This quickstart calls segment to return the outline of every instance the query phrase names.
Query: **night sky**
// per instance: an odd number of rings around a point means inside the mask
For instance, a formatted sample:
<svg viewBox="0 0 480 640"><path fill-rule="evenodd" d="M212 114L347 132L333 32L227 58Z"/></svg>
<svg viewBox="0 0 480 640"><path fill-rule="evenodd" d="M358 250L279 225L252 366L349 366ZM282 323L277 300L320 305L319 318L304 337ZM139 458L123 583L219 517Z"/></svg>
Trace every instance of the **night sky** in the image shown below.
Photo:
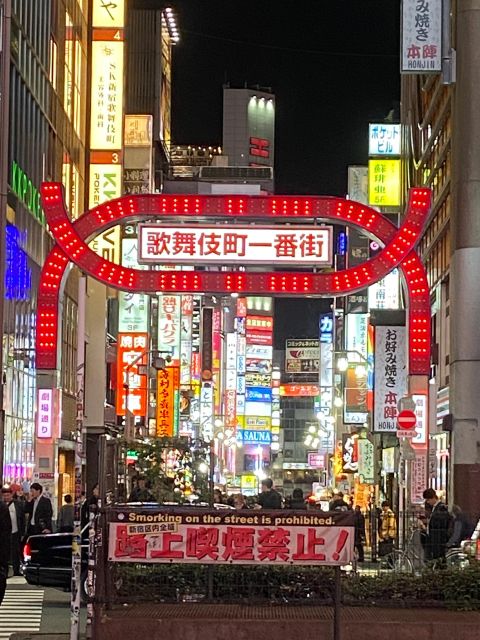
<svg viewBox="0 0 480 640"><path fill-rule="evenodd" d="M181 41L174 49L172 91L173 143L212 146L222 143L222 86L228 81L232 87L254 86L269 87L276 96L276 192L280 194L325 194L343 196L347 193L347 166L367 163L368 123L383 120L393 108L398 112L400 89L399 60L400 0L282 0L171 0L177 12ZM329 309L331 299L278 299L276 303L275 326L275 347L282 348L286 337L311 337L317 335L318 313ZM145 5L163 7L165 3L153 0L134 0Z"/></svg>
<svg viewBox="0 0 480 640"><path fill-rule="evenodd" d="M276 192L282 193L346 195L347 165L367 163L368 122L383 121L392 108L398 109L400 90L399 60L400 0L298 0L173 0L172 5L177 9L181 40L174 50L172 122L174 143L216 145L222 142L222 86L227 81L234 87L257 85L271 88L276 97Z"/></svg>

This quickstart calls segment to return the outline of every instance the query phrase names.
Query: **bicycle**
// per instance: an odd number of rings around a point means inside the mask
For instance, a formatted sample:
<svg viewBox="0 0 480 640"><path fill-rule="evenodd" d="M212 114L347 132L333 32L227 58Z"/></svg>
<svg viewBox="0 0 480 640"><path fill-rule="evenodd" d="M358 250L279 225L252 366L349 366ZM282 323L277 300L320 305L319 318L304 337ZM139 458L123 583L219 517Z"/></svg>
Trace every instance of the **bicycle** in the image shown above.
<svg viewBox="0 0 480 640"><path fill-rule="evenodd" d="M390 553L382 557L381 561L385 568L395 572L404 573L414 573L422 568L425 563L422 544L420 539L421 533L421 529L416 528L412 530L404 549L395 549Z"/></svg>

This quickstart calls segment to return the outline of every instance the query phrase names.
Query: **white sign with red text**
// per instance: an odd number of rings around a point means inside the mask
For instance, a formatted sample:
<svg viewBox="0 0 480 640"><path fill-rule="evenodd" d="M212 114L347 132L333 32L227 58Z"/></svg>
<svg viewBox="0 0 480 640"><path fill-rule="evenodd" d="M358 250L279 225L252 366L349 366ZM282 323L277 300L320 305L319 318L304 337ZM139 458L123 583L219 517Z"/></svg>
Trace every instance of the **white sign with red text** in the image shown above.
<svg viewBox="0 0 480 640"><path fill-rule="evenodd" d="M347 513L323 514L310 514L291 511L287 514L277 511L261 513L201 512L193 510L189 513L171 512L138 512L116 513L116 522L110 523L108 552L109 560L114 562L236 564L344 565L351 561L353 555L354 529L351 515Z"/></svg>
<svg viewBox="0 0 480 640"><path fill-rule="evenodd" d="M244 264L277 263L300 264L332 264L332 227L292 226L288 227L270 226L216 226L210 227L198 225L194 226L173 226L142 224L139 228L138 263L167 263L171 262L187 264L211 263L220 264L235 263L240 260Z"/></svg>

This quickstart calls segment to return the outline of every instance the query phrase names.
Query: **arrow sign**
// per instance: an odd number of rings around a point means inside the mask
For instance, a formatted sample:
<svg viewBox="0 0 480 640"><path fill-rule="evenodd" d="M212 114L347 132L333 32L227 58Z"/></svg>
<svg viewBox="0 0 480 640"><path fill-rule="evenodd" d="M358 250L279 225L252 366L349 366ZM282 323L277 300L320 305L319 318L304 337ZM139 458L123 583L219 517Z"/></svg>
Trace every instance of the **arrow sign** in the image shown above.
<svg viewBox="0 0 480 640"><path fill-rule="evenodd" d="M407 409L400 412L397 417L397 437L414 437L416 434L415 429L416 421L416 417L415 412Z"/></svg>

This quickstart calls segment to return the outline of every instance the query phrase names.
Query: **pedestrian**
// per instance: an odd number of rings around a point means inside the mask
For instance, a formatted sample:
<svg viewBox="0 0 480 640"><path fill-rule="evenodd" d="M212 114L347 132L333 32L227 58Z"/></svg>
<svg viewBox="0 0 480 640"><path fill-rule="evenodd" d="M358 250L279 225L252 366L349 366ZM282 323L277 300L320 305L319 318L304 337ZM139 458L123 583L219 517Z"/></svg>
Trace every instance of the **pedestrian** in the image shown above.
<svg viewBox="0 0 480 640"><path fill-rule="evenodd" d="M364 562L364 546L366 538L365 525L365 518L363 514L359 505L354 507L354 547L357 553L358 562Z"/></svg>
<svg viewBox="0 0 480 640"><path fill-rule="evenodd" d="M43 489L42 485L36 482L33 482L30 487L31 502L30 503L30 518L27 530L27 536L39 534L47 534L52 533L52 520L53 512L51 500L42 495Z"/></svg>
<svg viewBox="0 0 480 640"><path fill-rule="evenodd" d="M273 482L269 477L261 481L261 492L258 497L257 502L256 509L262 508L265 509L282 509L282 500L281 496L273 487Z"/></svg>
<svg viewBox="0 0 480 640"><path fill-rule="evenodd" d="M154 502L154 497L148 488L146 478L140 475L137 479L137 485L133 488L128 501L131 502Z"/></svg>
<svg viewBox="0 0 480 640"><path fill-rule="evenodd" d="M98 505L99 493L99 485L97 482L93 487L90 497L85 500L81 506L81 529L84 536L88 537L88 533L85 530L90 520L90 511L96 511Z"/></svg>
<svg viewBox="0 0 480 640"><path fill-rule="evenodd" d="M244 509L248 509L248 508L245 496L243 494L239 493L240 494L235 494L233 497L233 506L238 510Z"/></svg>
<svg viewBox="0 0 480 640"><path fill-rule="evenodd" d="M8 566L10 551L11 528L12 528L9 510L4 502L0 500L0 605L2 602L5 594L7 577L8 575Z"/></svg>
<svg viewBox="0 0 480 640"><path fill-rule="evenodd" d="M445 504L439 498L433 488L427 488L423 493L423 497L428 505L431 509L427 525L427 532L425 549L426 555L426 560L436 560L445 558L446 545L450 534L449 529L452 519Z"/></svg>
<svg viewBox="0 0 480 640"><path fill-rule="evenodd" d="M379 537L379 556L382 557L388 555L393 551L397 530L395 514L393 512L388 501L383 501L381 506L382 510L380 514Z"/></svg>
<svg viewBox="0 0 480 640"><path fill-rule="evenodd" d="M344 499L344 495L342 491L337 491L333 493L333 497L329 504L329 511L346 511L350 509L347 503Z"/></svg>
<svg viewBox="0 0 480 640"><path fill-rule="evenodd" d="M10 486L4 486L1 491L3 501L8 508L11 520L10 558L12 565L14 576L20 576L20 566L22 558L22 542L25 532L25 515L22 503L18 500L14 500L14 495Z"/></svg>
<svg viewBox="0 0 480 640"><path fill-rule="evenodd" d="M453 530L446 544L447 548L459 547L462 541L470 539L474 531L475 527L466 513L457 505L453 505L452 508L453 526Z"/></svg>
<svg viewBox="0 0 480 640"><path fill-rule="evenodd" d="M65 503L60 509L57 521L57 530L59 533L72 532L74 531L74 508L72 496L68 494L64 496L64 501Z"/></svg>
<svg viewBox="0 0 480 640"><path fill-rule="evenodd" d="M303 495L303 491L299 488L295 488L292 493L292 495L289 508L297 510L306 510L307 508Z"/></svg>
<svg viewBox="0 0 480 640"><path fill-rule="evenodd" d="M213 500L214 504L224 504L224 498L221 490L217 488L213 490Z"/></svg>

